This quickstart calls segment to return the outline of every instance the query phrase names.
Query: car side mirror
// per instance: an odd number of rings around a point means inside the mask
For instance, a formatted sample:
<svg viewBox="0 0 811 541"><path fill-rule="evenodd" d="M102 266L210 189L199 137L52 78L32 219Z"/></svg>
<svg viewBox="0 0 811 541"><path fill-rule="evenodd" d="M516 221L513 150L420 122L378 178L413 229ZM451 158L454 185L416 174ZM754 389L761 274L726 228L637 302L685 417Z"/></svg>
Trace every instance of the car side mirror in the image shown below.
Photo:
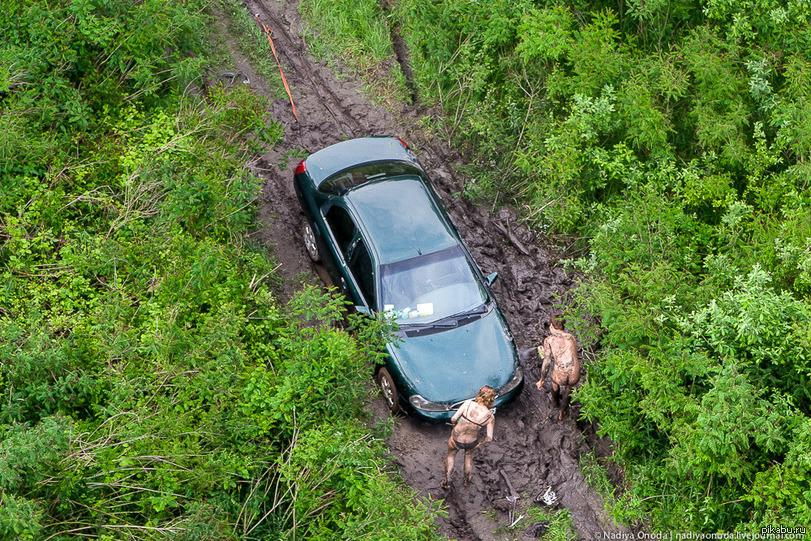
<svg viewBox="0 0 811 541"><path fill-rule="evenodd" d="M487 279L488 286L492 286L495 281L498 277L498 272L494 272L487 276L486 281Z"/></svg>

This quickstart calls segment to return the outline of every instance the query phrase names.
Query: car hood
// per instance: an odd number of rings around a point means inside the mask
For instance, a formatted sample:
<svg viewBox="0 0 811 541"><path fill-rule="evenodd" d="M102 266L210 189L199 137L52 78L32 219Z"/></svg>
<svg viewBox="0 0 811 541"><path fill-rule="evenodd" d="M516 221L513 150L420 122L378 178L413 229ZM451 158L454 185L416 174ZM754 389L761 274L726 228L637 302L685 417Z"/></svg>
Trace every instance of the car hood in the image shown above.
<svg viewBox="0 0 811 541"><path fill-rule="evenodd" d="M517 367L517 355L509 331L498 310L493 310L481 318L462 326L405 338L396 344L389 344L388 348L391 359L403 380L405 394L410 395L415 393L432 402L453 403L474 397L483 385L488 385L497 390L509 382Z"/></svg>

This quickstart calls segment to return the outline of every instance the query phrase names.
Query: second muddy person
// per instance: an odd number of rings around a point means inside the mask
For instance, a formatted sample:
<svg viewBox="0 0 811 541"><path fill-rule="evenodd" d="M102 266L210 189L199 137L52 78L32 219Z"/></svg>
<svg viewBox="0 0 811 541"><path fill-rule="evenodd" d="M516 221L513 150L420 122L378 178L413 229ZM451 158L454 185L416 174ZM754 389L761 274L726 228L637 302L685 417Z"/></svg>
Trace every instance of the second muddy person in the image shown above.
<svg viewBox="0 0 811 541"><path fill-rule="evenodd" d="M550 319L550 335L544 341L541 354L543 358L541 370L541 377L537 384L538 390L542 390L547 374L551 370L550 375L553 399L559 410L558 420L562 420L563 414L567 407L571 388L580 381L580 364L577 354L577 345L574 337L563 330L564 322L561 314L554 314Z"/></svg>
<svg viewBox="0 0 811 541"><path fill-rule="evenodd" d="M491 410L495 397L495 391L492 387L483 386L474 399L465 401L450 420L455 425L448 441L448 447L445 464L445 474L441 484L442 489L450 489L450 478L453 468L456 454L459 449L464 449L464 486L468 486L471 480L473 456L474 450L481 445L485 445L492 441L494 426L494 416ZM486 435L482 441L481 431L484 427Z"/></svg>

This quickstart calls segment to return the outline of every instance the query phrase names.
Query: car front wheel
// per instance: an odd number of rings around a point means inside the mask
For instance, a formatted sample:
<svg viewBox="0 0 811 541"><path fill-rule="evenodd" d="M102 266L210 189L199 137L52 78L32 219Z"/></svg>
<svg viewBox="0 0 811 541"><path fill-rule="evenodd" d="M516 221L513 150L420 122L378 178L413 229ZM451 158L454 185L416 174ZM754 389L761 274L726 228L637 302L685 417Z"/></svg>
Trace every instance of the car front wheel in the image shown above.
<svg viewBox="0 0 811 541"><path fill-rule="evenodd" d="M313 262L318 263L320 260L320 256L314 233L309 221L305 219L303 222L303 227L302 232L304 244L309 257Z"/></svg>
<svg viewBox="0 0 811 541"><path fill-rule="evenodd" d="M377 381L380 386L383 397L388 407L392 414L397 414L400 410L399 401L396 386L393 379L387 369L383 367L379 371L377 375Z"/></svg>

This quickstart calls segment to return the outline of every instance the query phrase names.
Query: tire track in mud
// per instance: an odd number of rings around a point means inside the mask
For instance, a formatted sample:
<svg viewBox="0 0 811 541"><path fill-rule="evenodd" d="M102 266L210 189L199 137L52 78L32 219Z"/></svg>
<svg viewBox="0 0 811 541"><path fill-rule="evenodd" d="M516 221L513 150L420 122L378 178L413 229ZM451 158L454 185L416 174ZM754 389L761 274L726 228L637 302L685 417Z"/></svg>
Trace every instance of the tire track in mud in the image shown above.
<svg viewBox="0 0 811 541"><path fill-rule="evenodd" d="M390 37L393 47L394 53L405 79L405 84L409 92L412 103L416 105L419 103L419 96L410 57L410 52L400 32L400 24L396 17L391 17L391 0L380 0L379 2L382 12L389 22L390 28Z"/></svg>
<svg viewBox="0 0 811 541"><path fill-rule="evenodd" d="M395 122L389 113L375 111L361 93L361 85L349 76L338 80L331 68L316 62L307 54L298 8L298 1L244 0L243 5L253 19L257 16L269 27L284 75L289 84L299 119L295 118L286 95L280 99L232 45L232 56L237 60L237 68L247 73L259 92L271 101L270 117L284 127L284 139L279 145L247 164L248 168L264 180L259 209L258 221L265 226L255 233L254 237L272 248L285 278L284 295L288 297L303 275L314 274L309 259L300 247L300 229L303 217L299 209L292 183L293 171L302 153L309 153L347 138L383 133ZM321 279L329 279L322 272Z"/></svg>
<svg viewBox="0 0 811 541"><path fill-rule="evenodd" d="M555 263L555 252L519 221L516 211L506 207L493 214L487 204L474 204L459 195L464 183L455 174L464 159L442 142L425 132L410 120L418 116L414 108L404 105L397 115L371 104L361 93L362 86L351 77L336 77L332 69L313 61L306 51L296 1L245 0L246 9L272 28L275 44L301 120L297 123L286 97L271 96L271 116L284 126L285 136L281 144L246 166L264 180L258 218L263 225L253 236L272 249L286 278L283 295L289 295L304 275L312 284L318 281L300 238L301 215L292 184L293 171L299 159L288 159L295 151L311 152L346 138L377 134L402 135L415 149L483 273L499 272L493 291L510 324L522 356L527 384L518 400L497 412L494 442L476 453L473 484L462 488L460 455L450 492L439 489L450 426L425 424L411 417L397 418L389 446L406 482L424 497L445 500L448 517L437 520L444 534L461 541L499 539L491 531L506 523L512 505L506 500L507 486L498 470L502 470L521 497L518 504L525 505L550 484L562 505L569 509L579 536L584 539L602 539L602 533L626 532L604 515L602 499L587 485L578 465L579 453L590 451L576 422L577 406L563 422L554 421L550 398L536 390L533 383L539 378L540 362L534 347L548 334L544 326L556 303L564 301L574 282ZM235 51L238 66L254 80L258 76ZM381 398L376 398L372 405L377 416L389 415ZM482 521L482 511L495 509L499 524ZM269 96L271 91L258 84L257 88Z"/></svg>
<svg viewBox="0 0 811 541"><path fill-rule="evenodd" d="M279 58L288 79L292 83L293 88L300 91L305 88L315 93L322 107L327 111L343 134L351 138L361 131L358 122L353 118L345 114L340 100L336 94L331 91L328 84L313 67L309 59L299 54L289 54L297 49L287 29L290 24L273 10L266 9L264 4L255 2L247 2L246 6L253 15L269 25Z"/></svg>

